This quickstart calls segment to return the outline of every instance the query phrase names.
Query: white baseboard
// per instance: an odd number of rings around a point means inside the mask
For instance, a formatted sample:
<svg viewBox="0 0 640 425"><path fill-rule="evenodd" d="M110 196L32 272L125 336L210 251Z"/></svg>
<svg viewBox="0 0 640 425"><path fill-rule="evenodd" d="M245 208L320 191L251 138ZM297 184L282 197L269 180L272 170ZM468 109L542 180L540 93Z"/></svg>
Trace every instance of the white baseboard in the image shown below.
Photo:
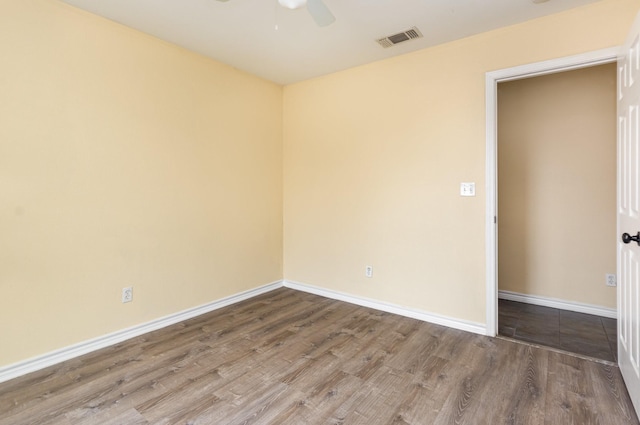
<svg viewBox="0 0 640 425"><path fill-rule="evenodd" d="M271 291L283 287L301 291L407 317L478 334L485 335L486 328L483 324L460 320L379 301L356 296L327 289L290 281L278 281L263 286L226 297L206 304L179 312L145 323L76 344L0 368L0 383L37 371L80 356L171 325L175 324Z"/></svg>
<svg viewBox="0 0 640 425"><path fill-rule="evenodd" d="M155 320L89 340L10 365L0 368L0 383L59 363L124 341L195 317L282 287L283 281L279 281L246 291L205 304L163 317Z"/></svg>
<svg viewBox="0 0 640 425"><path fill-rule="evenodd" d="M558 299L533 295L524 294L501 290L498 293L498 298L513 301L560 309L610 318L617 319L617 310L610 308L587 304L562 300Z"/></svg>
<svg viewBox="0 0 640 425"><path fill-rule="evenodd" d="M310 285L285 280L283 283L285 287L349 303L404 316L427 322L461 330L483 335L486 335L486 329L484 324L471 322L438 315L397 305L356 296Z"/></svg>

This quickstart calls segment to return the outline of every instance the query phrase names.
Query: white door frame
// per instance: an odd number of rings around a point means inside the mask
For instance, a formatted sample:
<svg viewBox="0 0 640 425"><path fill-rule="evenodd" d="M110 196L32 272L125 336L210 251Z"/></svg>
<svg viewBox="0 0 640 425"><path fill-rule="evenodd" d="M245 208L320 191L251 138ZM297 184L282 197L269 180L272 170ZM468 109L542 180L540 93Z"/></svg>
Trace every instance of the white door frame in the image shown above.
<svg viewBox="0 0 640 425"><path fill-rule="evenodd" d="M497 205L497 83L583 68L596 65L615 62L620 51L620 47L615 47L573 56L530 64L485 73L486 75L486 202L486 335L493 337L497 336L498 320L498 276L497 271L498 257L497 218L498 214Z"/></svg>

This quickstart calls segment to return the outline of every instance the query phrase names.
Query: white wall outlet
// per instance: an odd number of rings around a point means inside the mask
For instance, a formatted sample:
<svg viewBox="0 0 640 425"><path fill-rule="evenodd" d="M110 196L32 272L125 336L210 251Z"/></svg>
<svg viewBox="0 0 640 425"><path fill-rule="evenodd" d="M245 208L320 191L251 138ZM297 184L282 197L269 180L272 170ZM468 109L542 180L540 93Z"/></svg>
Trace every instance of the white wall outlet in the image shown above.
<svg viewBox="0 0 640 425"><path fill-rule="evenodd" d="M471 197L475 196L475 183L473 182L462 182L460 185L460 196L467 197Z"/></svg>
<svg viewBox="0 0 640 425"><path fill-rule="evenodd" d="M365 269L365 276L368 278L372 278L373 276L373 267L371 266L366 266Z"/></svg>
<svg viewBox="0 0 640 425"><path fill-rule="evenodd" d="M606 285L609 286L613 287L617 286L617 282L616 275L614 274L606 274Z"/></svg>
<svg viewBox="0 0 640 425"><path fill-rule="evenodd" d="M133 288L131 287L126 287L122 289L122 303L127 303L132 301L133 297Z"/></svg>

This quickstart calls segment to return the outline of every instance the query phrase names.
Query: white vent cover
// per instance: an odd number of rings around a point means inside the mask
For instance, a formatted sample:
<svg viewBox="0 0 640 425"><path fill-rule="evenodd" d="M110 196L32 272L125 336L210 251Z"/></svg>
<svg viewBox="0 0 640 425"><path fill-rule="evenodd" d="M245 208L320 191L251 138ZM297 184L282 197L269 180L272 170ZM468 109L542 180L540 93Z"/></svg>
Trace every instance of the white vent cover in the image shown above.
<svg viewBox="0 0 640 425"><path fill-rule="evenodd" d="M376 40L382 47L387 48L406 41L423 37L422 33L419 31L417 27L413 27L405 31L395 34Z"/></svg>

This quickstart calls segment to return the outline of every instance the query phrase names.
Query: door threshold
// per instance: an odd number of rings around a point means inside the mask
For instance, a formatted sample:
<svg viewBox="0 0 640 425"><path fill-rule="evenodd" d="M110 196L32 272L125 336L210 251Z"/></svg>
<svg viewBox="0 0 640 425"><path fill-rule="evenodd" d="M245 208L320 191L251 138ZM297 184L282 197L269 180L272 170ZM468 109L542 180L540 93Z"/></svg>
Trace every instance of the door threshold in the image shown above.
<svg viewBox="0 0 640 425"><path fill-rule="evenodd" d="M496 335L495 338L524 345L529 346L536 348L550 351L561 354L567 355L578 358L584 360L591 361L605 365L614 367L619 368L617 363L602 359L572 352L548 346L540 344L519 340L514 338L501 335Z"/></svg>

